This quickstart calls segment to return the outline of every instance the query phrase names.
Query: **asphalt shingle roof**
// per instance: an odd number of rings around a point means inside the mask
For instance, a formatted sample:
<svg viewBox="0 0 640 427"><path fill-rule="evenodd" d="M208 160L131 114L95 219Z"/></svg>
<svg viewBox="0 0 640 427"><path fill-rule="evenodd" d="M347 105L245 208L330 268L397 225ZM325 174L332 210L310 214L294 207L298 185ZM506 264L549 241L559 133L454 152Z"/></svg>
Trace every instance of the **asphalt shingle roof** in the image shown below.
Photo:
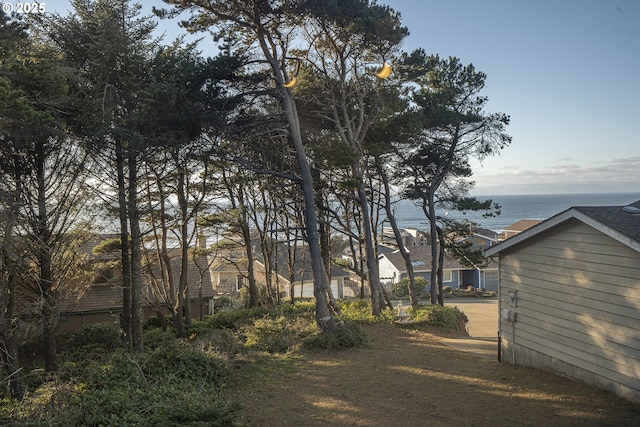
<svg viewBox="0 0 640 427"><path fill-rule="evenodd" d="M625 211L623 206L583 206L579 207L574 207L574 209L611 228L637 242L640 242L640 214L633 214ZM640 200L628 206L636 207L640 209Z"/></svg>
<svg viewBox="0 0 640 427"><path fill-rule="evenodd" d="M492 256L504 250L518 245L532 237L545 232L568 220L575 219L585 223L606 234L624 244L640 252L640 213L629 212L624 209L628 206L640 209L640 200L629 205L621 206L582 206L572 207L544 221L539 224L516 235L484 251L485 256Z"/></svg>

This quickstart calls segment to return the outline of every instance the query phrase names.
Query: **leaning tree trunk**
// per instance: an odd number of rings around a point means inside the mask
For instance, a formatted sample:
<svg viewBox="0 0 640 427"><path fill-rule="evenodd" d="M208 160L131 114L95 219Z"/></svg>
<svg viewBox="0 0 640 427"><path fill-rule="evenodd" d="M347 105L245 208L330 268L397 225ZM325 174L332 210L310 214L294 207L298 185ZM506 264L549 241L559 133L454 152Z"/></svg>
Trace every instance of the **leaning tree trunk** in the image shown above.
<svg viewBox="0 0 640 427"><path fill-rule="evenodd" d="M314 283L314 295L316 303L316 321L323 331L332 332L336 330L335 318L329 314L326 296L330 285L322 257L319 238L314 188L310 165L304 148L297 111L289 89L282 87L280 92L283 94L285 111L301 174L301 185L303 193L306 240L309 246Z"/></svg>
<svg viewBox="0 0 640 427"><path fill-rule="evenodd" d="M289 134L292 140L298 165L300 169L300 183L303 193L305 228L305 237L308 244L311 258L314 281L314 295L316 303L316 321L323 331L332 333L336 331L336 325L335 320L329 312L326 297L329 283L322 257L319 240L317 215L316 211L314 185L309 160L306 153L301 132L299 117L291 90L279 84L278 89L289 129ZM270 46L264 28L258 27L256 31L257 40L264 55L278 81L284 82L284 74L278 63L278 58Z"/></svg>

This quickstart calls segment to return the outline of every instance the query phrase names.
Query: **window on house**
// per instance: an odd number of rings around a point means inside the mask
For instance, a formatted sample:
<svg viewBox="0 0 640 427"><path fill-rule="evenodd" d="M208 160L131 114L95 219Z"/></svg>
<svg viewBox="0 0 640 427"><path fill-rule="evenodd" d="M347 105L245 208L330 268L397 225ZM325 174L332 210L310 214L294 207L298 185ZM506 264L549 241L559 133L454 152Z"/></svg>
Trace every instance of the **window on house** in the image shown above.
<svg viewBox="0 0 640 427"><path fill-rule="evenodd" d="M116 269L113 267L100 267L96 269L95 278L94 276L93 284L104 284L109 283L116 278Z"/></svg>
<svg viewBox="0 0 640 427"><path fill-rule="evenodd" d="M443 273L443 282L452 282L452 271L450 270L445 270Z"/></svg>
<svg viewBox="0 0 640 427"><path fill-rule="evenodd" d="M237 275L236 278L236 292L240 292L241 288L243 287L244 281L244 277L241 275Z"/></svg>

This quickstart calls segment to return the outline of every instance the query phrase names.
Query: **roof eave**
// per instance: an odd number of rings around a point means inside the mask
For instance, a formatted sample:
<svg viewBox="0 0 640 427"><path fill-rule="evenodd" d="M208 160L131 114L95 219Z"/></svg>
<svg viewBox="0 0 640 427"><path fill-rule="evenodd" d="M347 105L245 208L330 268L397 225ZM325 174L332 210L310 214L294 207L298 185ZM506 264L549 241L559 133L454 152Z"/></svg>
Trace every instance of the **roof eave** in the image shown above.
<svg viewBox="0 0 640 427"><path fill-rule="evenodd" d="M599 221L573 208L571 208L546 220L502 242L483 251L483 254L487 257L493 256L503 251L518 245L524 241L541 234L571 219L576 219L600 231L604 234L633 249L640 252L640 243L617 231L611 228Z"/></svg>

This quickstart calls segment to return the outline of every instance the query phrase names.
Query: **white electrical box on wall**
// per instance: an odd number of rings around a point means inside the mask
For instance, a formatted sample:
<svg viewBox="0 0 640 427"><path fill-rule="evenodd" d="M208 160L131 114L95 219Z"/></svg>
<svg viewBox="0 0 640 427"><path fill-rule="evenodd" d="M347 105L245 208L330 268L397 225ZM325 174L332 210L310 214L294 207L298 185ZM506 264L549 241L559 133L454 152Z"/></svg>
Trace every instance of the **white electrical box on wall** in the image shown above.
<svg viewBox="0 0 640 427"><path fill-rule="evenodd" d="M507 309L503 309L502 312L502 318L506 320L510 320L511 318L511 310Z"/></svg>

